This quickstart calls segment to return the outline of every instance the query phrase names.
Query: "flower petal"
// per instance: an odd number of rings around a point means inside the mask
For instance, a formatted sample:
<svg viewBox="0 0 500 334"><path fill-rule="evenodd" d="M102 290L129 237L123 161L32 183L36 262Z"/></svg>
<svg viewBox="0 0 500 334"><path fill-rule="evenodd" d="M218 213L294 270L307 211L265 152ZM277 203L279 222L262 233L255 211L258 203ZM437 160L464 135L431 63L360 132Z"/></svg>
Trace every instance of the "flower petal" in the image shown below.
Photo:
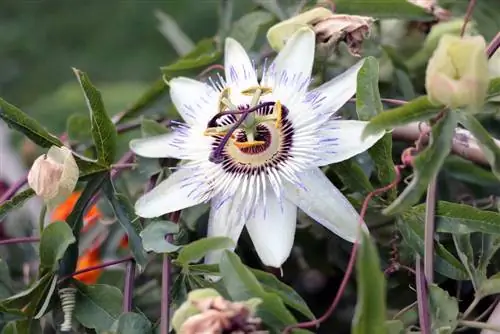
<svg viewBox="0 0 500 334"><path fill-rule="evenodd" d="M299 188L290 183L285 183L285 187L286 191L285 196L312 218L332 232L346 240L352 242L356 240L358 232L359 219L359 215L346 198L328 179L318 167L298 175L305 189ZM363 228L368 231L364 223Z"/></svg>
<svg viewBox="0 0 500 334"><path fill-rule="evenodd" d="M329 117L337 111L355 94L357 85L357 75L365 60L361 60L341 74L318 87L308 92L305 97L305 102L309 103L313 111L317 115L322 115L326 117Z"/></svg>
<svg viewBox="0 0 500 334"><path fill-rule="evenodd" d="M269 189L266 194L266 203L256 208L256 212L247 223L246 226L256 250L263 264L271 267L280 268L289 256L293 245L296 227L297 207L285 198L278 199L273 190Z"/></svg>
<svg viewBox="0 0 500 334"><path fill-rule="evenodd" d="M237 192L232 198L224 198L220 195L215 196L212 200L208 226L207 236L225 236L233 239L236 245L244 226L248 216L244 214L244 213L249 211L244 209L245 202L243 201L241 192ZM209 252L205 257L205 263L210 264L219 263L222 251Z"/></svg>
<svg viewBox="0 0 500 334"><path fill-rule="evenodd" d="M331 120L324 124L319 133L320 141L319 150L317 153L319 157L318 166L323 166L329 164L343 161L361 153L365 151L375 144L385 133L385 130L362 139L361 135L367 123L369 122L349 120Z"/></svg>
<svg viewBox="0 0 500 334"><path fill-rule="evenodd" d="M194 124L206 126L207 122L218 112L218 92L211 86L196 80L184 77L178 77L169 81L171 99L179 113L185 121L187 123L192 125Z"/></svg>
<svg viewBox="0 0 500 334"><path fill-rule="evenodd" d="M273 98L280 100L286 104L290 104L290 98L300 98L306 91L309 85L314 60L315 42L315 35L313 31L306 27L298 30L292 36L263 75L261 85L273 88Z"/></svg>
<svg viewBox="0 0 500 334"><path fill-rule="evenodd" d="M207 201L210 197L209 185L201 177L192 175L199 175L186 165L171 175L152 190L139 198L135 205L136 214L141 217L148 218L158 217L164 214L176 211Z"/></svg>
<svg viewBox="0 0 500 334"><path fill-rule="evenodd" d="M257 86L257 80L256 71L244 48L235 40L231 38L226 38L225 45L224 65L225 69L225 78L227 86L236 88L238 91L233 93L240 93L240 91L248 88Z"/></svg>
<svg viewBox="0 0 500 334"><path fill-rule="evenodd" d="M177 133L173 132L171 133L164 134L156 136L140 139L135 139L131 140L129 145L131 150L136 154L143 157L152 158L165 158L169 157L174 158L181 159L182 152L179 148L178 144L179 138L177 138Z"/></svg>

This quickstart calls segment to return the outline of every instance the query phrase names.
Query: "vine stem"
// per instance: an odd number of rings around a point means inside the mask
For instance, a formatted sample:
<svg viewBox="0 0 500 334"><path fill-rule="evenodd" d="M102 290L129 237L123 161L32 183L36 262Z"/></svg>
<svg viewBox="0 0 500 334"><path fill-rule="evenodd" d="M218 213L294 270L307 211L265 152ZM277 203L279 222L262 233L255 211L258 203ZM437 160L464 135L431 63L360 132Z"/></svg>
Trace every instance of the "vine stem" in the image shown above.
<svg viewBox="0 0 500 334"><path fill-rule="evenodd" d="M490 58L493 56L500 46L500 32L498 32L489 44L488 44L486 52L487 56Z"/></svg>
<svg viewBox="0 0 500 334"><path fill-rule="evenodd" d="M468 5L464 19L464 22L462 26L460 36L464 36L466 29L466 27L472 16L472 13L474 9L476 2L476 0L470 0Z"/></svg>
<svg viewBox="0 0 500 334"><path fill-rule="evenodd" d="M135 268L136 264L134 260L130 260L126 266L125 281L124 287L123 310L124 313L132 311L133 299L133 294L135 274Z"/></svg>
<svg viewBox="0 0 500 334"><path fill-rule="evenodd" d="M423 271L420 255L416 255L416 283L417 299L420 327L422 334L430 334L431 332L430 317L428 303L428 287L425 275Z"/></svg>
<svg viewBox="0 0 500 334"><path fill-rule="evenodd" d="M472 321L463 320L459 320L458 322L460 325L472 328L476 328L481 329L493 331L500 333L500 326L491 325L487 323Z"/></svg>
<svg viewBox="0 0 500 334"><path fill-rule="evenodd" d="M401 176L400 170L405 166L399 165L395 167L396 176L395 180L388 185L370 192L365 198L362 206L358 223L359 227L357 236L352 248L351 253L344 276L336 295L333 301L325 313L319 318L314 320L291 325L285 328L283 334L291 333L292 330L298 328L308 328L320 325L323 322L331 316L335 310L347 286L347 284L351 276L356 260L357 251L359 246L360 232L369 203L372 198L381 194L395 187L400 182Z"/></svg>
<svg viewBox="0 0 500 334"><path fill-rule="evenodd" d="M437 179L436 175L430 182L428 186L426 200L426 209L424 231L424 273L427 283L432 283L434 276L434 268L433 264L434 256L434 242L435 220L436 194L436 189Z"/></svg>
<svg viewBox="0 0 500 334"><path fill-rule="evenodd" d="M47 213L47 205L43 205L40 212L39 221L39 234L41 238L41 236L45 226L45 220Z"/></svg>
<svg viewBox="0 0 500 334"><path fill-rule="evenodd" d="M0 198L0 204L1 204L10 199L25 185L27 184L27 172L26 175L22 178L14 183Z"/></svg>
<svg viewBox="0 0 500 334"><path fill-rule="evenodd" d="M161 307L160 330L160 334L168 334L170 327L170 297L171 275L171 261L169 256L166 252L164 255L163 253L162 274L162 290ZM180 218L180 211L170 213L170 220L175 223L178 223ZM172 235L169 234L167 237L167 242L172 242Z"/></svg>
<svg viewBox="0 0 500 334"><path fill-rule="evenodd" d="M59 284L60 283L70 278L80 274L89 272L101 269L119 264L133 260L133 256L127 256L127 257L120 259L112 261L102 263L99 265L92 266L78 271L76 271L69 275L63 277L59 280Z"/></svg>
<svg viewBox="0 0 500 334"><path fill-rule="evenodd" d="M41 241L39 237L20 237L18 238L13 238L2 240L0 240L0 245L5 245L23 243L33 243Z"/></svg>

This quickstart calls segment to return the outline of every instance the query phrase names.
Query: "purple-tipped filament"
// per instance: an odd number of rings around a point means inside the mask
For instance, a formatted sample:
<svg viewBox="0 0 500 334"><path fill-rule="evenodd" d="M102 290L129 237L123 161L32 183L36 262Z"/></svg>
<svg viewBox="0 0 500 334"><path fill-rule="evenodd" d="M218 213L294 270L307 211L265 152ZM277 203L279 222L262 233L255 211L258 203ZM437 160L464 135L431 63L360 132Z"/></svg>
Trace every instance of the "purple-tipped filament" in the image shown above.
<svg viewBox="0 0 500 334"><path fill-rule="evenodd" d="M249 114L267 106L274 106L276 102L264 102L248 109L227 111L221 112L213 117L208 123L208 127L216 127L216 120L223 116L228 115L237 115L241 114L241 116L228 131L224 136L217 147L212 152L209 157L209 161L217 164L223 162L223 157L222 153L225 146L231 137L234 131L238 129L244 121Z"/></svg>

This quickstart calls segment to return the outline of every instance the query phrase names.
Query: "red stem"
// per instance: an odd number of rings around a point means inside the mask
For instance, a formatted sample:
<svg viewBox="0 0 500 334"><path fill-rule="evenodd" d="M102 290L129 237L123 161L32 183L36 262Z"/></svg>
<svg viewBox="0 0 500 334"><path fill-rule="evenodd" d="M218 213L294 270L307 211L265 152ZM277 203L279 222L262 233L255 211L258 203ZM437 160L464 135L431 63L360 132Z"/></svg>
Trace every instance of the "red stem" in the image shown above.
<svg viewBox="0 0 500 334"><path fill-rule="evenodd" d="M7 190L0 198L0 204L4 203L6 201L11 199L27 182L27 173L23 178L17 181L11 186Z"/></svg>
<svg viewBox="0 0 500 334"><path fill-rule="evenodd" d="M125 277L124 291L123 306L123 312L131 312L133 303L133 294L135 275L135 268L136 264L134 260L132 260L127 263Z"/></svg>
<svg viewBox="0 0 500 334"><path fill-rule="evenodd" d="M431 334L431 329L429 316L428 301L427 295L428 289L427 282L423 271L422 264L419 254L416 257L416 280L417 298L420 327L422 334Z"/></svg>
<svg viewBox="0 0 500 334"><path fill-rule="evenodd" d="M325 313L319 318L314 320L291 325L285 328L283 332L284 334L289 333L294 329L299 328L308 328L318 326L332 315L338 304L347 286L347 284L352 274L356 258L357 251L359 246L358 241L360 228L358 231L358 235L353 245L347 267L342 281L335 297L335 298ZM369 202L374 196L377 196L397 186L401 178L400 168L401 170L405 166L395 166L396 177L395 180L387 186L374 190L367 195L363 203L358 223L360 227L362 226Z"/></svg>
<svg viewBox="0 0 500 334"><path fill-rule="evenodd" d="M13 238L2 240L0 240L0 245L5 245L23 243L33 243L41 241L39 237L20 237L18 238Z"/></svg>
<svg viewBox="0 0 500 334"><path fill-rule="evenodd" d="M123 263L129 261L133 260L133 256L127 256L127 257L117 260L102 263L99 265L92 266L75 272L69 275L62 277L59 282L61 282L80 274L89 272L101 269Z"/></svg>
<svg viewBox="0 0 500 334"><path fill-rule="evenodd" d="M472 13L476 3L476 0L470 0L467 9L466 14L464 18L464 23L463 23L460 35L461 36L463 37L465 33L466 27L472 15Z"/></svg>

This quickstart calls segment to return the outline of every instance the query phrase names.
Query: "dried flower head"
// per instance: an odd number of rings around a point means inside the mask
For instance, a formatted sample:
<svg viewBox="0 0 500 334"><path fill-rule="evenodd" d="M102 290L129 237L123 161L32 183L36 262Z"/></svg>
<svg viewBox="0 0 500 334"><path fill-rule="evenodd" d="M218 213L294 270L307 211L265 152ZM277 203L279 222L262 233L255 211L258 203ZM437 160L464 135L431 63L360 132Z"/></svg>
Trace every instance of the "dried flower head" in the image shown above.
<svg viewBox="0 0 500 334"><path fill-rule="evenodd" d="M482 36L467 36L462 38L458 36L446 35L441 38L436 50L429 61L426 73L426 87L429 98L433 103L444 105L449 108L468 107L470 111L475 112L479 111L479 107L483 104L486 97L489 82L488 67L488 60L485 52L486 42Z"/></svg>
<svg viewBox="0 0 500 334"><path fill-rule="evenodd" d="M37 158L33 164L28 176L28 183L38 196L42 197L48 206L53 207L62 202L73 192L77 182L79 174L79 170L72 153L68 148L52 146L47 153Z"/></svg>

